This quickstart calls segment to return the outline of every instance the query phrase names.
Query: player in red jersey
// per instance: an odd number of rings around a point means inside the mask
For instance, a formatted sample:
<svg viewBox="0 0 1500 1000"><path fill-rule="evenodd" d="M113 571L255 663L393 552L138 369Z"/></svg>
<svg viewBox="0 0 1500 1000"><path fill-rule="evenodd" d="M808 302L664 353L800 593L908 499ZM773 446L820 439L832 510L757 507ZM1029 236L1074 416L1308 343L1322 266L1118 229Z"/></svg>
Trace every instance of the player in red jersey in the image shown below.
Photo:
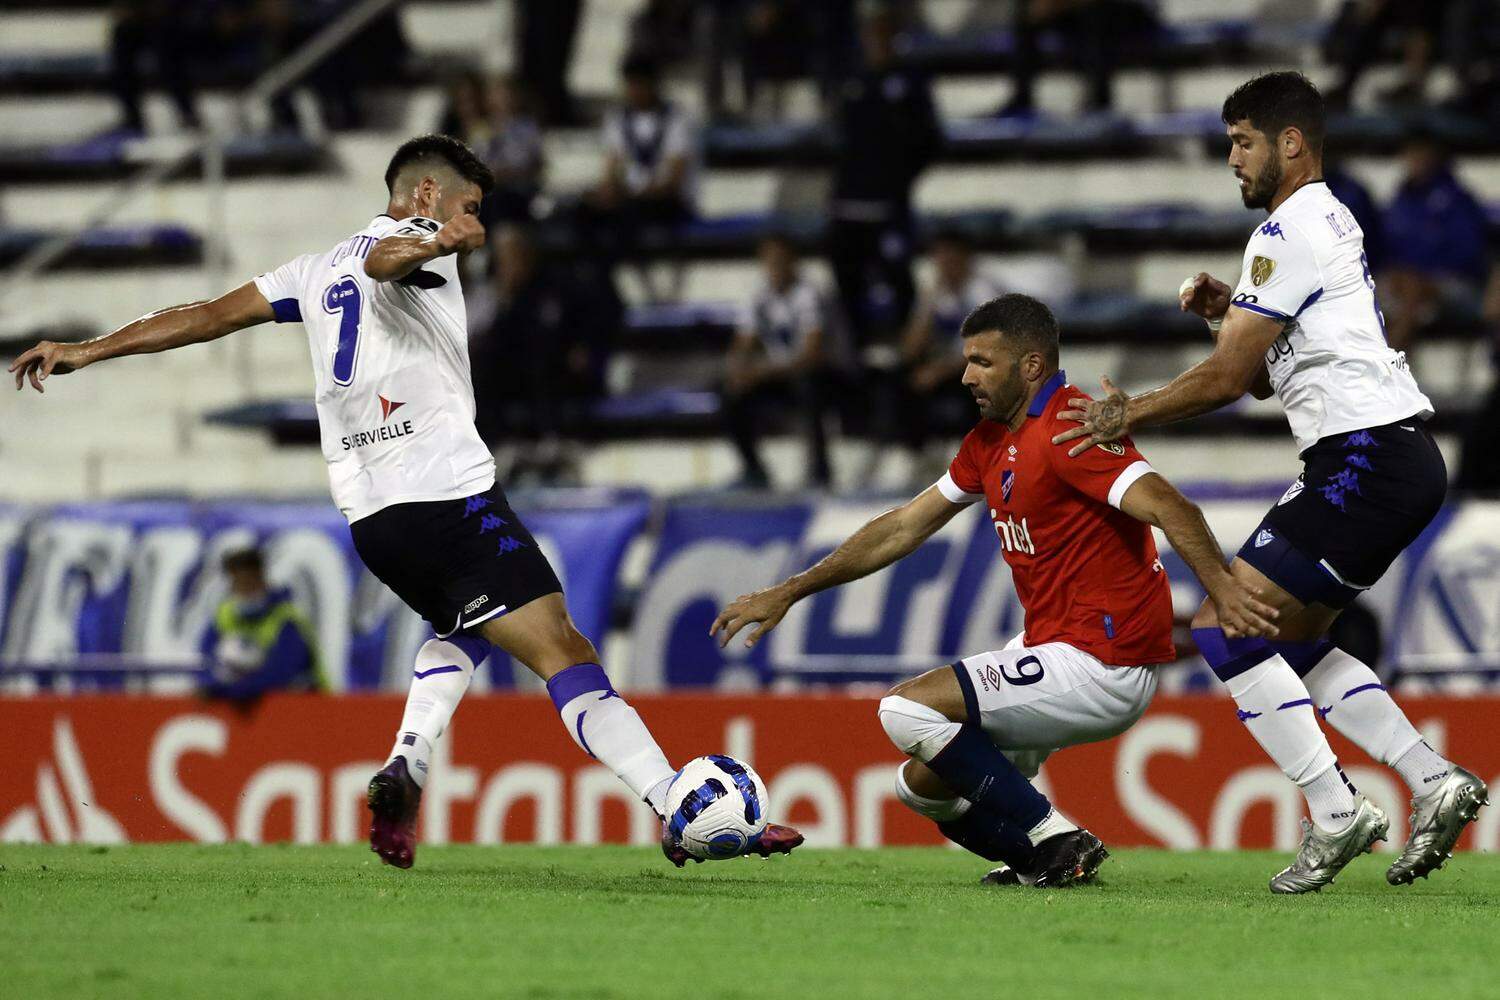
<svg viewBox="0 0 1500 1000"><path fill-rule="evenodd" d="M981 305L964 321L964 385L974 394L982 420L966 437L946 476L911 501L872 520L816 565L770 588L739 598L720 613L711 630L725 643L751 623L745 643L752 646L776 626L793 603L808 595L867 575L905 557L970 503L985 502L1025 612L1024 632L1002 650L979 653L895 686L880 704L880 721L895 745L911 758L896 771L900 801L936 822L946 837L988 859L1006 862L985 880L1053 886L1088 880L1107 854L1099 840L1064 817L1030 782L1048 754L1061 747L1112 738L1142 715L1156 689L1155 665L1174 660L1171 596L1150 528L1157 525L1202 583L1227 628L1242 636L1275 636L1275 612L1231 573L1200 511L1151 468L1127 437L1069 460L1067 446L1051 444L1070 402L1085 397L1060 371L1057 322L1043 302L1011 293Z"/></svg>

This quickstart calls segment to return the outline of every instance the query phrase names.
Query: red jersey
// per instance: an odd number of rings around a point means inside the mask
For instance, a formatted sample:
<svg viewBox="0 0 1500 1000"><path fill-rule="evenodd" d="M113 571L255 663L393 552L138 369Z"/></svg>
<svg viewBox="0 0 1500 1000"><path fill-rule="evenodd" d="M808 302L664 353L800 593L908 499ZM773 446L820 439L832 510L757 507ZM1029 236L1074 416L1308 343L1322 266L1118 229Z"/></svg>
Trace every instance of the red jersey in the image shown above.
<svg viewBox="0 0 1500 1000"><path fill-rule="evenodd" d="M1067 455L1077 440L1053 446L1051 437L1077 424L1057 417L1071 399L1089 399L1058 371L1038 391L1018 432L1012 433L1006 424L985 420L968 433L939 488L955 504L985 499L1025 615L1025 645L1065 642L1112 666L1134 666L1174 661L1172 605L1168 579L1160 561L1150 526L1117 509L1128 486L1152 470L1128 438L1092 448L1074 459Z"/></svg>

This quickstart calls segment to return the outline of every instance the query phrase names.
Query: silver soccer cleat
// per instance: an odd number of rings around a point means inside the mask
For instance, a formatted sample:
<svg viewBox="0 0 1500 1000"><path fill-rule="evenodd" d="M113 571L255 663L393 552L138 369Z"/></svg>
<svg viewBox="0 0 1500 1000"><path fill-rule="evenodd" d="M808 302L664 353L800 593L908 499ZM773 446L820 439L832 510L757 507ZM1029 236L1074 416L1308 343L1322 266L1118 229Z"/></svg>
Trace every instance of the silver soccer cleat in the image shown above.
<svg viewBox="0 0 1500 1000"><path fill-rule="evenodd" d="M1413 800L1409 836L1401 856L1387 869L1386 878L1391 885L1411 884L1417 877L1426 878L1445 863L1465 826L1476 818L1480 808L1488 803L1488 790L1483 780L1455 765L1452 771L1432 792Z"/></svg>
<svg viewBox="0 0 1500 1000"><path fill-rule="evenodd" d="M1272 892L1282 894L1297 894L1316 891L1332 883L1339 872L1356 857L1371 850L1374 843L1385 839L1390 822L1382 810L1360 794L1354 818L1344 830L1336 833L1326 833L1307 820L1302 821L1304 836L1296 858L1290 866L1272 878L1269 884Z"/></svg>

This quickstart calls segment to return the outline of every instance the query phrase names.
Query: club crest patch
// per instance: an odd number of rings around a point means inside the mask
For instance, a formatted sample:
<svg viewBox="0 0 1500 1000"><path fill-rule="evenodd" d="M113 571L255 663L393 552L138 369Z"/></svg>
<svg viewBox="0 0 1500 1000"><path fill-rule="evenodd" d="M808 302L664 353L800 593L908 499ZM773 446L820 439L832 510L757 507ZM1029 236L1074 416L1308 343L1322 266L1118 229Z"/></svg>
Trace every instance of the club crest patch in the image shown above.
<svg viewBox="0 0 1500 1000"><path fill-rule="evenodd" d="M1303 490L1305 486L1304 478L1300 477L1293 482L1283 495L1277 502L1277 506L1283 505L1289 502L1298 496Z"/></svg>
<svg viewBox="0 0 1500 1000"><path fill-rule="evenodd" d="M1250 270L1251 279L1254 286L1261 286L1270 278L1276 267L1276 262L1270 258L1258 255L1253 257Z"/></svg>
<svg viewBox="0 0 1500 1000"><path fill-rule="evenodd" d="M1015 475L1013 470L1006 469L1002 472L1001 479L1001 485L1002 501L1008 502L1012 493L1015 481Z"/></svg>
<svg viewBox="0 0 1500 1000"><path fill-rule="evenodd" d="M1100 449L1117 456L1123 457L1126 452L1125 446L1118 442L1106 442L1096 445Z"/></svg>

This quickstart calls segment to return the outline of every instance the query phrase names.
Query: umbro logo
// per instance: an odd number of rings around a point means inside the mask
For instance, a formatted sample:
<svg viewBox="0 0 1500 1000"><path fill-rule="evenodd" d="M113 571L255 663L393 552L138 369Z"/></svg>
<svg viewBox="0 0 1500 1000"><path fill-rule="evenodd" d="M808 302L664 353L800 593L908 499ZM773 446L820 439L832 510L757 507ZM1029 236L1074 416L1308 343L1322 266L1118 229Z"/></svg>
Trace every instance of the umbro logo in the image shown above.
<svg viewBox="0 0 1500 1000"><path fill-rule="evenodd" d="M406 405L404 401L392 401L377 393L377 397L380 403L382 414L382 421L389 419L392 413L401 407Z"/></svg>
<svg viewBox="0 0 1500 1000"><path fill-rule="evenodd" d="M1257 548L1262 548L1274 541L1274 534L1268 529L1263 529L1255 536L1254 545Z"/></svg>

